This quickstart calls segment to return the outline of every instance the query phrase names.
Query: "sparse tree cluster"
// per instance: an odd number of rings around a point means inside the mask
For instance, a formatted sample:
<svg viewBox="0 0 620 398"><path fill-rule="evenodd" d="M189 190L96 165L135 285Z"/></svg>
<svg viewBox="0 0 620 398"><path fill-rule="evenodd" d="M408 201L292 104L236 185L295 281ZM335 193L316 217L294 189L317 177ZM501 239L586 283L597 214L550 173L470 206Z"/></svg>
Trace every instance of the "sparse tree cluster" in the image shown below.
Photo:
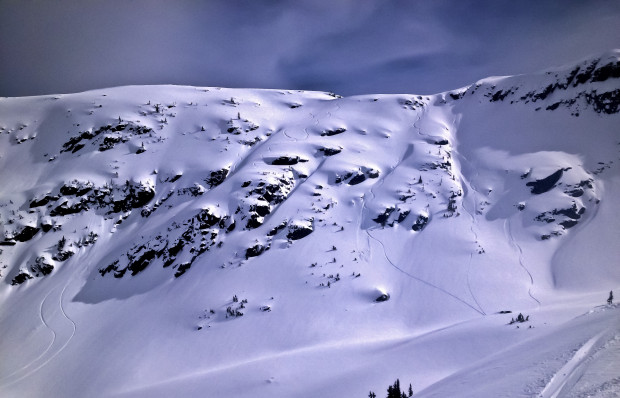
<svg viewBox="0 0 620 398"><path fill-rule="evenodd" d="M407 391L401 389L400 382L397 378L393 385L388 386L386 398L407 398L413 396L413 391L411 383L410 383ZM371 390L368 395L369 398L377 398L377 395Z"/></svg>

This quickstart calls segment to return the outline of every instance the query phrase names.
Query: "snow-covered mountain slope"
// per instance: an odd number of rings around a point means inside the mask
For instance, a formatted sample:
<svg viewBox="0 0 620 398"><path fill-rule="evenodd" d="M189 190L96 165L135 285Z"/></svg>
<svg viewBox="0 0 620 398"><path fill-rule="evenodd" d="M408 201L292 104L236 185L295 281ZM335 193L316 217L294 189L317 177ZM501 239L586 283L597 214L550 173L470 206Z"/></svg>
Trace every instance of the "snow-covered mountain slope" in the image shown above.
<svg viewBox="0 0 620 398"><path fill-rule="evenodd" d="M0 99L0 301L0 395L10 397L297 396L367 396L369 390L381 392L398 377L420 396L565 396L569 392L619 393L618 375L595 370L617 361L620 319L616 306L599 306L620 283L619 247L620 143L620 51L578 64L527 76L489 78L462 89L435 95L372 95L343 98L331 93L162 86L124 87L67 95Z"/></svg>

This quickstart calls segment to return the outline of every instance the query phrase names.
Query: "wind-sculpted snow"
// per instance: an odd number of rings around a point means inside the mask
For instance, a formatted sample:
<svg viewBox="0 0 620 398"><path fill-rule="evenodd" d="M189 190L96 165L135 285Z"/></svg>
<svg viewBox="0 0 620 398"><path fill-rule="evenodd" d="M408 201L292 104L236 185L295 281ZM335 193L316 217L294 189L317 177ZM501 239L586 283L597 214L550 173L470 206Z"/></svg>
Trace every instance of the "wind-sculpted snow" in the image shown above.
<svg viewBox="0 0 620 398"><path fill-rule="evenodd" d="M471 363L508 366L494 354L507 346L518 346L532 337L541 346L564 323L593 306L620 282L617 246L620 144L617 93L620 88L617 51L601 57L534 75L486 79L466 88L436 95L372 95L343 98L331 93L163 86L125 87L56 96L0 99L0 288L2 295L0 357L0 396L14 396L154 396L274 396L367 396L400 378L413 381L414 392L453 391L453 385L482 371ZM533 372L520 382L506 381L510 394L559 392L557 370L568 365L555 361L540 383ZM85 369L75 360L96 355L98 359ZM598 343L589 326L581 337ZM496 396L498 389L491 385L480 396ZM615 380L601 380L614 388Z"/></svg>

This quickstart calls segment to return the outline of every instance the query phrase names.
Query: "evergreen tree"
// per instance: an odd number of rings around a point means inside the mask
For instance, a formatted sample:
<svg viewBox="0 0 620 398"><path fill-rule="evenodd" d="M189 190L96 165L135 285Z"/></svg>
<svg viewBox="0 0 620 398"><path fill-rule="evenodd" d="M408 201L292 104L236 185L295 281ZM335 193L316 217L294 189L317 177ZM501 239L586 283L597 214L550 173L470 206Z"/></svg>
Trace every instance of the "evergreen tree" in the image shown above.
<svg viewBox="0 0 620 398"><path fill-rule="evenodd" d="M388 393L387 398L401 398L400 382L399 379L396 379L395 383L391 386L388 387Z"/></svg>
<svg viewBox="0 0 620 398"><path fill-rule="evenodd" d="M607 300L607 302L610 306L612 304L613 300L613 291L610 291L609 296Z"/></svg>
<svg viewBox="0 0 620 398"><path fill-rule="evenodd" d="M408 397L412 397L413 396L413 392L411 383L410 383L408 391Z"/></svg>
<svg viewBox="0 0 620 398"><path fill-rule="evenodd" d="M368 395L369 398L376 398L376 394L374 392L370 391Z"/></svg>

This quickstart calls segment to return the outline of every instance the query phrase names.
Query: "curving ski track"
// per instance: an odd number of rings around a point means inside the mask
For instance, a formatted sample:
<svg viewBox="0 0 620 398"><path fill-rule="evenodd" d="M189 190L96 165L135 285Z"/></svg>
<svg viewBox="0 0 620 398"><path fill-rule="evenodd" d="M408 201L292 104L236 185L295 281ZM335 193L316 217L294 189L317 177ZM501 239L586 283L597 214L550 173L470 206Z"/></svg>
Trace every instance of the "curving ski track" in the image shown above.
<svg viewBox="0 0 620 398"><path fill-rule="evenodd" d="M6 387L16 383L31 375L46 365L51 361L66 348L75 334L77 328L75 323L67 314L64 309L62 301L67 285L63 289L57 288L49 292L41 302L39 315L42 323L51 331L53 336L52 341L48 347L35 359L15 372L6 376L1 381L0 387ZM58 298L51 302L51 309L46 303L51 295L60 291Z"/></svg>
<svg viewBox="0 0 620 398"><path fill-rule="evenodd" d="M508 217L504 223L504 229L509 239L510 244L518 251L518 258L521 268L523 268L529 277L530 281L530 286L528 289L528 294L537 304L540 308L541 303L532 293L531 291L534 284L534 280L532 275L528 268L525 265L523 261L523 251L521 247L514 238L511 227L510 219Z"/></svg>
<svg viewBox="0 0 620 398"><path fill-rule="evenodd" d="M470 308L481 315L486 315L482 309L477 308L466 301L444 289L436 285L418 277L406 271L395 264L388 256L385 246L382 241L372 235L371 231L376 227L365 229L365 231L369 239L376 241L381 246L384 257L391 266L408 277L426 285L432 288L436 289ZM374 187L380 187L389 174L389 173L384 176L374 185L369 189L373 199L376 197L374 191ZM400 160L395 167L391 168L392 171L401 164L403 160L413 152L412 144L407 149L404 156ZM360 224L363 217L364 210L366 206L366 201L362 198L363 203L360 218ZM417 119L413 126L418 130L418 134L422 135L419 127L415 124L420 120L421 116L419 113ZM371 251L370 243L368 243L368 251Z"/></svg>

